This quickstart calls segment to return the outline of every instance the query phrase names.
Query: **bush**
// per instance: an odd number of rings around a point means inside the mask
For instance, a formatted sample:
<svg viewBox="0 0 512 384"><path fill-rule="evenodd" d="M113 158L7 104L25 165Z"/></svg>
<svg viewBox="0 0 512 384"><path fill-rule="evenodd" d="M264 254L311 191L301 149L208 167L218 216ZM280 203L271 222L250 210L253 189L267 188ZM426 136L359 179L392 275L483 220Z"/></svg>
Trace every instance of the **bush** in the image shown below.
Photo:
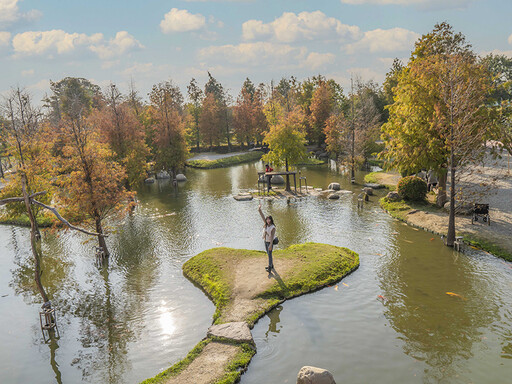
<svg viewBox="0 0 512 384"><path fill-rule="evenodd" d="M397 190L401 197L406 200L417 201L422 201L425 199L427 191L427 186L426 182L422 179L418 177L414 176L407 176L400 179L397 186Z"/></svg>

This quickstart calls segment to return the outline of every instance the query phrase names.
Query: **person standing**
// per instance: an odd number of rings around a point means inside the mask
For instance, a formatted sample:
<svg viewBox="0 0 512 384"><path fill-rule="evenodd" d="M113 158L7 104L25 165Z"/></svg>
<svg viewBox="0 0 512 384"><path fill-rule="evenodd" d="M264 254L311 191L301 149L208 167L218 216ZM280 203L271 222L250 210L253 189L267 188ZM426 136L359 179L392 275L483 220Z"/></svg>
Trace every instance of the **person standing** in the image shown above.
<svg viewBox="0 0 512 384"><path fill-rule="evenodd" d="M270 215L265 217L262 211L260 202L258 209L260 215L264 222L263 232L263 236L265 247L268 257L268 266L264 269L270 273L274 267L273 264L273 260L272 253L276 231L276 227L275 227L273 219Z"/></svg>

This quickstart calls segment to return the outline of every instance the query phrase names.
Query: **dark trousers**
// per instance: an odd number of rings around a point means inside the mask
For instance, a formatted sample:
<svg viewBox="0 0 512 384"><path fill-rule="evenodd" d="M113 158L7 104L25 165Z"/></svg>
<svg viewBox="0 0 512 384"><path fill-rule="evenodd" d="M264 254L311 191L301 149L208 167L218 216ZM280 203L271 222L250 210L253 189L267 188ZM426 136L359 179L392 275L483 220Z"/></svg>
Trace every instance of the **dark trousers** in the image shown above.
<svg viewBox="0 0 512 384"><path fill-rule="evenodd" d="M272 250L269 250L270 244L270 242L265 242L265 248L268 255L269 264L269 267L273 267L273 263Z"/></svg>
<svg viewBox="0 0 512 384"><path fill-rule="evenodd" d="M271 187L271 180L272 176L266 176L267 182L267 188L268 192L270 191Z"/></svg>

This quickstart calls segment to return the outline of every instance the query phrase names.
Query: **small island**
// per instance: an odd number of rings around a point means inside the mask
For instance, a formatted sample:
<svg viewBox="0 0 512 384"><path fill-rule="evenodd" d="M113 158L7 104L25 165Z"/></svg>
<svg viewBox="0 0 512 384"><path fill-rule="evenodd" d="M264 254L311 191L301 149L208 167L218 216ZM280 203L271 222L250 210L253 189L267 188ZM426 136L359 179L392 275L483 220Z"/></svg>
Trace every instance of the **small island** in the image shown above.
<svg viewBox="0 0 512 384"><path fill-rule="evenodd" d="M275 269L271 274L265 273L266 253L260 251L226 248L216 248L202 252L186 262L183 267L184 274L210 297L217 307L213 317L214 325L209 329L207 337L194 347L187 357L153 378L145 380L143 384L164 383L218 383L226 384L236 382L249 363L256 351L250 330L258 319L285 300L310 292L315 291L340 280L359 266L359 255L349 249L331 245L315 243L306 243L291 246L283 250L275 250Z"/></svg>

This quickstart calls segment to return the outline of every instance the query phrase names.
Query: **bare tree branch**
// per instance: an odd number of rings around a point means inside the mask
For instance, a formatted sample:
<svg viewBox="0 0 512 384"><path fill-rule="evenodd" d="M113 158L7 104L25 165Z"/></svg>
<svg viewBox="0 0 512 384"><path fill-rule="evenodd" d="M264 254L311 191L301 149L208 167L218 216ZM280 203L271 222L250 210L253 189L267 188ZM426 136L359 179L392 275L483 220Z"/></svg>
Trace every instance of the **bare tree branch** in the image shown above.
<svg viewBox="0 0 512 384"><path fill-rule="evenodd" d="M14 202L23 202L25 198L21 197L10 197L12 198L8 198L0 200L0 205L3 205ZM47 191L41 191L43 192L38 192L31 195L28 197L31 199L37 196L43 195L47 193Z"/></svg>
<svg viewBox="0 0 512 384"><path fill-rule="evenodd" d="M86 234L94 236L107 237L108 235L91 232L81 228L75 226L70 223L60 215L56 208L49 206L38 201L34 199L30 200L35 204L40 206L50 211L63 223L70 228L74 230L76 230Z"/></svg>

